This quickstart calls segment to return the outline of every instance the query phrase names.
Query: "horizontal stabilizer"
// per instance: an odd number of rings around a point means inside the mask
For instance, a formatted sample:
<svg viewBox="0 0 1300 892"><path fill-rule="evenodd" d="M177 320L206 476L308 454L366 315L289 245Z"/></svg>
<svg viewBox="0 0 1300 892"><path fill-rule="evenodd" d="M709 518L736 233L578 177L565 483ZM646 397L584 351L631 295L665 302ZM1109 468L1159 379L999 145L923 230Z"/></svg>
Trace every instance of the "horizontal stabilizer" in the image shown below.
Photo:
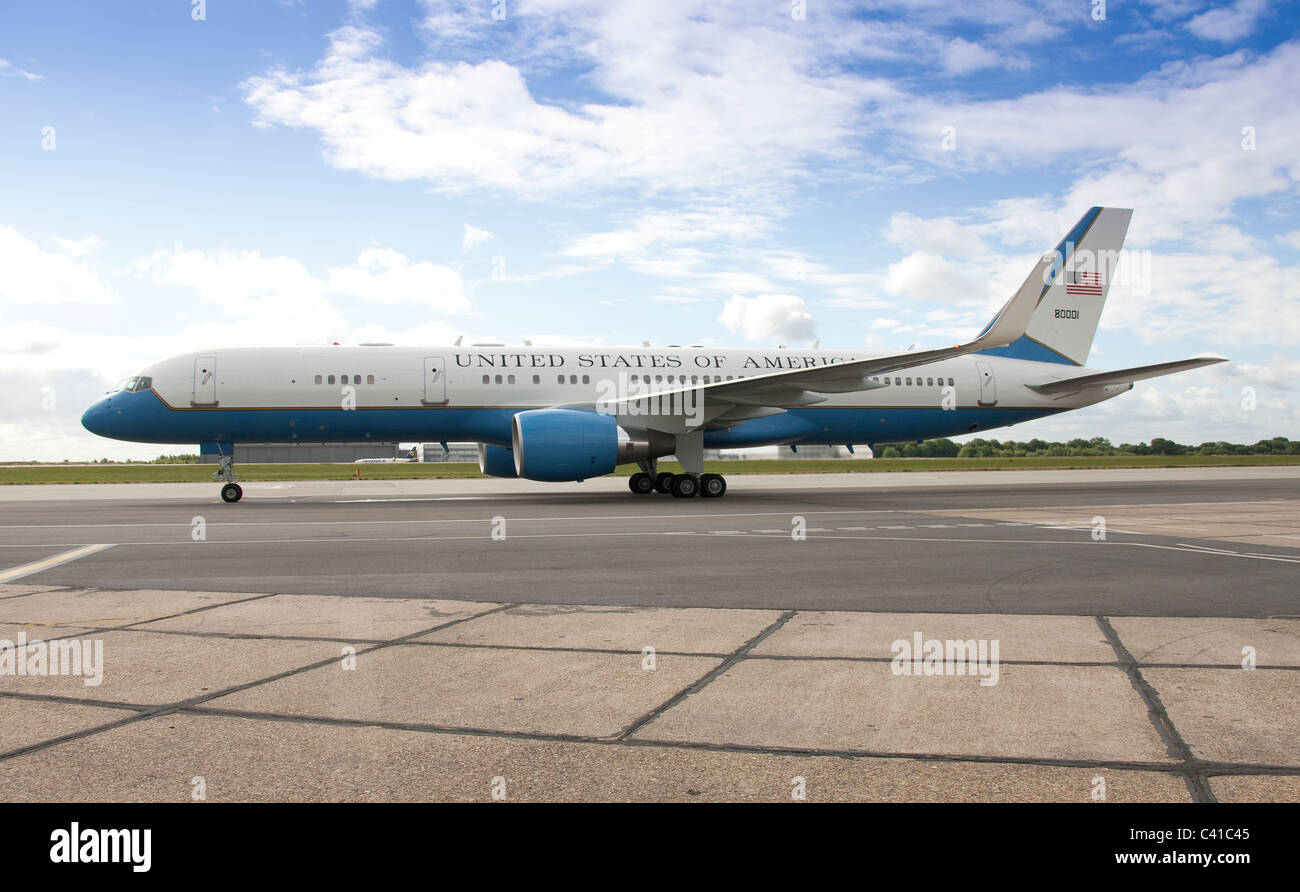
<svg viewBox="0 0 1300 892"><path fill-rule="evenodd" d="M1082 375L1069 378L1049 380L1042 383L1027 385L1030 389L1043 394L1074 392L1087 387L1113 384L1132 383L1139 380L1153 378L1227 361L1226 357L1206 356L1126 369Z"/></svg>

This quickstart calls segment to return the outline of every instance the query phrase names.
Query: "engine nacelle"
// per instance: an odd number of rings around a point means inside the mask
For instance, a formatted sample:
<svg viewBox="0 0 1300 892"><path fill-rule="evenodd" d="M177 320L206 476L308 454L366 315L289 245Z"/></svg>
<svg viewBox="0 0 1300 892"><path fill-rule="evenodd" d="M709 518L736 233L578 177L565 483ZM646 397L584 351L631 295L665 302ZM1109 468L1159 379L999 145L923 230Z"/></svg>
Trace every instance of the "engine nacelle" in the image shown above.
<svg viewBox="0 0 1300 892"><path fill-rule="evenodd" d="M512 417L512 448L516 473L527 479L552 482L579 481L608 474L614 470L617 462L617 425L613 416L587 411L559 409L521 411Z"/></svg>
<svg viewBox="0 0 1300 892"><path fill-rule="evenodd" d="M516 470L512 450L507 448L489 444L479 443L478 448L480 472L495 477L514 478L518 476Z"/></svg>
<svg viewBox="0 0 1300 892"><path fill-rule="evenodd" d="M671 454L675 447L675 438L670 435L650 432L635 435L620 427L613 416L590 411L565 409L540 409L517 413L513 418L512 450L501 450L512 454L516 474L527 479L552 482L579 481L611 473L618 464Z"/></svg>

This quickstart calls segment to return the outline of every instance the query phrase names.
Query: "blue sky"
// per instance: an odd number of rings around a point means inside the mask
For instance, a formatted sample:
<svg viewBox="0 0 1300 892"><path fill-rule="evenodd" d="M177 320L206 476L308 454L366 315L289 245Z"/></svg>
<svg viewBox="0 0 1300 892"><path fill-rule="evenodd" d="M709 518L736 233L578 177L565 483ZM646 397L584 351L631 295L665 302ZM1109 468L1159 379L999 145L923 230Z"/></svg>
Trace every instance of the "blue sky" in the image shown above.
<svg viewBox="0 0 1300 892"><path fill-rule="evenodd" d="M1235 440L1299 434L1300 330L1300 7L1276 2L872 2L581 2L577 0L280 2L9 2L0 7L0 368L0 459L154 456L159 448L108 443L79 430L79 411L112 382L167 354L224 345L481 340L587 343L811 344L861 350L948 343L973 334L1082 212L1095 203L1136 208L1129 236L1133 276L1113 288L1090 364L1105 369L1218 351L1233 363L1157 382L1097 408L1006 430L1004 437ZM1254 409L1242 408L1242 388L1255 388Z"/></svg>

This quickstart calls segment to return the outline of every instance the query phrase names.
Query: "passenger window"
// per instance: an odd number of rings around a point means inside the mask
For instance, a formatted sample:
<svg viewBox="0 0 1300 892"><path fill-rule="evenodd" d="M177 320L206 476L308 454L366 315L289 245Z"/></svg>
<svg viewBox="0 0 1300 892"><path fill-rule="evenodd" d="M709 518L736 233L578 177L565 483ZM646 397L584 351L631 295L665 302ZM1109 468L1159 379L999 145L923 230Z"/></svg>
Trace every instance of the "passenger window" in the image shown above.
<svg viewBox="0 0 1300 892"><path fill-rule="evenodd" d="M502 382L502 376L500 375L496 375L495 378L495 383L497 384L501 384Z"/></svg>
<svg viewBox="0 0 1300 892"><path fill-rule="evenodd" d="M317 374L314 378L315 385L319 385L323 383L322 375Z"/></svg>
<svg viewBox="0 0 1300 892"><path fill-rule="evenodd" d="M577 384L578 379L578 375L570 375L570 384Z"/></svg>
<svg viewBox="0 0 1300 892"><path fill-rule="evenodd" d="M511 385L515 384L515 377L513 374L508 376L507 383L511 384Z"/></svg>
<svg viewBox="0 0 1300 892"><path fill-rule="evenodd" d="M926 381L927 386L933 386L934 383L933 378L927 378Z"/></svg>
<svg viewBox="0 0 1300 892"><path fill-rule="evenodd" d="M949 386L954 386L954 379L950 377L947 380Z"/></svg>
<svg viewBox="0 0 1300 892"><path fill-rule="evenodd" d="M367 375L366 381L367 385L372 385L375 383L375 379L373 375Z"/></svg>
<svg viewBox="0 0 1300 892"><path fill-rule="evenodd" d="M590 383L590 379L588 375L583 375L582 378L582 383L584 384L588 384Z"/></svg>
<svg viewBox="0 0 1300 892"><path fill-rule="evenodd" d="M488 375L483 375L482 378L482 383L485 384L489 384L490 382L490 376Z"/></svg>
<svg viewBox="0 0 1300 892"><path fill-rule="evenodd" d="M557 381L560 385L565 383L565 376L563 375L558 375L557 377Z"/></svg>
<svg viewBox="0 0 1300 892"><path fill-rule="evenodd" d="M540 375L532 375L532 383L536 385L536 384L540 384Z"/></svg>
<svg viewBox="0 0 1300 892"><path fill-rule="evenodd" d="M894 383L897 387L902 385L902 381L901 377L895 377L894 379Z"/></svg>
<svg viewBox="0 0 1300 892"><path fill-rule="evenodd" d="M911 386L912 384L912 378L908 376L905 380L907 386Z"/></svg>
<svg viewBox="0 0 1300 892"><path fill-rule="evenodd" d="M336 383L336 375L329 375L327 381L328 379L328 384L333 385Z"/></svg>

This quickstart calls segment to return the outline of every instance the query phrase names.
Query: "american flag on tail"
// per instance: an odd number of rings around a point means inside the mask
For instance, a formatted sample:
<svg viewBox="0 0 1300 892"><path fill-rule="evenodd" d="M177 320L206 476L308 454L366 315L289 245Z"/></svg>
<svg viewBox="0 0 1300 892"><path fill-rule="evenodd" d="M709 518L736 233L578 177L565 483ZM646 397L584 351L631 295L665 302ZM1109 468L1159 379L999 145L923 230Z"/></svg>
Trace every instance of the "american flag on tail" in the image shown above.
<svg viewBox="0 0 1300 892"><path fill-rule="evenodd" d="M1094 272L1072 271L1065 271L1065 288L1067 294L1076 294L1102 296L1102 283L1100 274Z"/></svg>

